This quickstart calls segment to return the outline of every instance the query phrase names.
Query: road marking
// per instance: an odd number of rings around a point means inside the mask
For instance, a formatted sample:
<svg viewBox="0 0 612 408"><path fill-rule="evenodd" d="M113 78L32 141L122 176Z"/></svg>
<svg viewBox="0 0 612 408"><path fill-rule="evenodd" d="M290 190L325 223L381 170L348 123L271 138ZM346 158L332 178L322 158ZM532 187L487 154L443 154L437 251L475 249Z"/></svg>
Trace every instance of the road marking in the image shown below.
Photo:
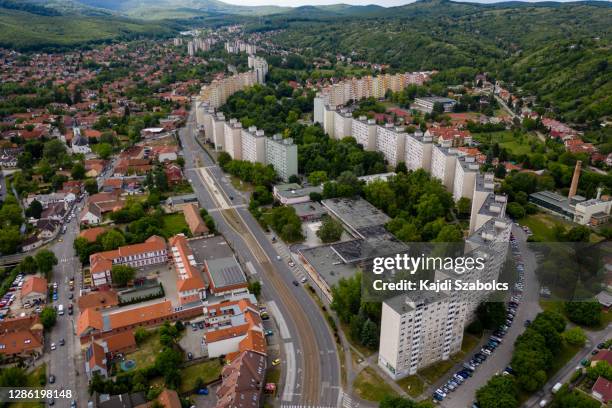
<svg viewBox="0 0 612 408"><path fill-rule="evenodd" d="M295 386L296 377L295 364L295 355L292 341L284 344L285 352L285 358L286 362L285 366L286 374L285 379L284 390L282 400L285 401L289 401L293 398Z"/></svg>
<svg viewBox="0 0 612 408"><path fill-rule="evenodd" d="M284 318L277 306L275 301L271 301L267 302L268 306L275 318L279 327L281 337L283 340L287 340L291 338L289 332L288 327Z"/></svg>

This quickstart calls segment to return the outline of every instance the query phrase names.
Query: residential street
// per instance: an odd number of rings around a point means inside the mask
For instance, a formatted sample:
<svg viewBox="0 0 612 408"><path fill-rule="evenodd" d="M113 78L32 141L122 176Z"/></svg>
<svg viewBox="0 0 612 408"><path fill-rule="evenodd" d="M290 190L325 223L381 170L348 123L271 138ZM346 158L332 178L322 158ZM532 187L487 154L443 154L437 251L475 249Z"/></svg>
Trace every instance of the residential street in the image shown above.
<svg viewBox="0 0 612 408"><path fill-rule="evenodd" d="M341 394L339 365L335 343L327 325L317 306L303 288L292 285L293 275L285 260L277 260L277 253L257 222L248 211L240 193L233 188L223 173L194 140L195 131L193 110L186 127L179 132L185 156L186 173L202 205L210 211L216 222L219 230L232 246L242 264L250 265L263 285L262 294L265 301L273 301L281 316L274 316L287 330L281 330L284 351L281 380L285 389L278 393L279 402L288 406L295 404L324 407L337 406Z"/></svg>

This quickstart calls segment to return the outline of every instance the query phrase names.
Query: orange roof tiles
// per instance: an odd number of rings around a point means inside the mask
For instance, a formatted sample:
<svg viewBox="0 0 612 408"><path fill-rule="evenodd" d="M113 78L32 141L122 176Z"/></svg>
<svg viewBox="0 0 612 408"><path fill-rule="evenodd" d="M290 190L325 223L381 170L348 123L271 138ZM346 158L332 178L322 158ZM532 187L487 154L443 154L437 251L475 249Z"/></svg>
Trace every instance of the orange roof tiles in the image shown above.
<svg viewBox="0 0 612 408"><path fill-rule="evenodd" d="M192 234L195 235L203 234L208 232L208 228L200 215L196 205L194 204L188 204L183 207L183 212L187 223Z"/></svg>
<svg viewBox="0 0 612 408"><path fill-rule="evenodd" d="M93 308L88 308L81 312L78 318L77 325L77 335L82 335L90 329L99 330L103 330L103 318L101 313L97 311Z"/></svg>
<svg viewBox="0 0 612 408"><path fill-rule="evenodd" d="M96 227L92 228L86 229L79 233L79 237L85 238L87 241L91 243L96 241L97 237L102 234L108 230L106 227Z"/></svg>
<svg viewBox="0 0 612 408"><path fill-rule="evenodd" d="M108 351L112 353L121 351L136 346L136 342L134 334L132 330L129 330L124 332L118 333L111 336L105 338L104 341L107 343Z"/></svg>
<svg viewBox="0 0 612 408"><path fill-rule="evenodd" d="M181 408L181 404L180 399L176 391L167 389L164 389L159 395L157 400L166 408Z"/></svg>
<svg viewBox="0 0 612 408"><path fill-rule="evenodd" d="M160 319L165 318L173 313L172 303L168 300L163 302L157 303L133 309L125 310L114 313L107 316L109 320L111 329L116 329L132 325L151 320Z"/></svg>
<svg viewBox="0 0 612 408"><path fill-rule="evenodd" d="M46 279L41 277L33 276L29 276L26 280L21 289L22 296L26 296L32 293L42 294L46 296L47 294L48 284Z"/></svg>
<svg viewBox="0 0 612 408"><path fill-rule="evenodd" d="M154 235L145 240L145 242L137 244L122 246L115 250L96 253L90 256L91 272L93 273L97 273L109 270L112 268L113 263L112 261L116 259L158 251L162 251L166 249L166 241L161 237Z"/></svg>
<svg viewBox="0 0 612 408"><path fill-rule="evenodd" d="M112 307L118 305L119 301L117 293L111 290L107 290L103 291L94 291L80 297L77 302L80 310L82 311L89 308L99 309L108 307Z"/></svg>

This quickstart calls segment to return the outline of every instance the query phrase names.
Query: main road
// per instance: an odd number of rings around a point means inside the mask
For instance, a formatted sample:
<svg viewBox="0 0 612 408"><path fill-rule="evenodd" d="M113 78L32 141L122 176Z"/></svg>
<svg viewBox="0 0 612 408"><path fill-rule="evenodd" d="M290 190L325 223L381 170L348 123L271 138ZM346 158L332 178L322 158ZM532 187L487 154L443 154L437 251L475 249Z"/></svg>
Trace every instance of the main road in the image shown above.
<svg viewBox="0 0 612 408"><path fill-rule="evenodd" d="M225 236L241 260L262 284L262 295L272 306L270 310L278 322L284 353L282 367L284 374L282 381L284 389L279 394L282 406L336 407L340 404L342 395L339 363L335 341L324 318L317 305L302 286L292 285L294 277L285 260L281 259L261 228L241 200L241 194L235 190L227 180L222 171L195 140L197 130L194 121L194 107L185 126L179 133L185 160L185 172L202 206L208 209L215 220L219 231Z"/></svg>

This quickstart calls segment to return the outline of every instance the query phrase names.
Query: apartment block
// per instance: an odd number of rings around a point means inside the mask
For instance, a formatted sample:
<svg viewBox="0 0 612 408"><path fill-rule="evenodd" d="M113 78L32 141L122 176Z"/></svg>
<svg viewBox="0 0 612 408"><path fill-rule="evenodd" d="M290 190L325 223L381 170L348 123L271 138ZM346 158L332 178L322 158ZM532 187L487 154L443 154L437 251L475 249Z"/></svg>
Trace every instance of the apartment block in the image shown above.
<svg viewBox="0 0 612 408"><path fill-rule="evenodd" d="M260 84L264 84L266 76L268 72L268 66L267 61L263 58L255 56L251 53L248 57L248 67L254 71L256 76L256 81Z"/></svg>
<svg viewBox="0 0 612 408"><path fill-rule="evenodd" d="M271 164L274 168L280 178L286 181L293 175L298 175L298 166L297 145L294 144L291 138L282 139L282 135L277 134L270 138L265 138L266 164Z"/></svg>
<svg viewBox="0 0 612 408"><path fill-rule="evenodd" d="M439 179L449 192L453 191L454 178L457 158L457 153L455 149L438 145L435 145L432 149L431 176Z"/></svg>
<svg viewBox="0 0 612 408"><path fill-rule="evenodd" d="M242 130L242 125L237 119L233 118L228 122L224 122L224 150L235 160L242 160L242 144L241 140Z"/></svg>
<svg viewBox="0 0 612 408"><path fill-rule="evenodd" d="M333 137L337 139L341 139L345 137L351 136L352 124L353 119L352 114L345 109L339 110L334 111L334 128Z"/></svg>
<svg viewBox="0 0 612 408"><path fill-rule="evenodd" d="M419 169L423 169L429 172L431 169L432 147L432 137L424 136L422 132L418 131L413 134L407 135L405 145L405 154L404 161L408 170L412 170L415 171Z"/></svg>
<svg viewBox="0 0 612 408"><path fill-rule="evenodd" d="M226 123L224 114L222 112L218 112L212 119L212 141L214 144L216 150L222 150L225 146L225 123Z"/></svg>
<svg viewBox="0 0 612 408"><path fill-rule="evenodd" d="M389 165L395 166L404 159L404 154L406 135L407 135L402 127L396 127L392 124L387 124L384 126L377 126L376 135L376 150L382 152Z"/></svg>
<svg viewBox="0 0 612 408"><path fill-rule="evenodd" d="M247 129L242 129L241 138L242 160L253 162L265 163L266 158L265 149L265 138L264 131L258 129L254 126L252 126Z"/></svg>
<svg viewBox="0 0 612 408"><path fill-rule="evenodd" d="M479 173L480 166L476 161L475 157L471 156L459 156L456 161L455 173L453 187L453 199L456 201L463 197L471 199L473 198L476 177Z"/></svg>
<svg viewBox="0 0 612 408"><path fill-rule="evenodd" d="M361 144L364 148L364 150L368 150L372 151L376 150L376 127L377 129L376 121L372 119L369 119L365 116L361 116L357 119L353 119L351 123L351 135L356 139L357 143Z"/></svg>
<svg viewBox="0 0 612 408"><path fill-rule="evenodd" d="M325 104L326 104L325 100L322 96L318 95L314 98L313 103L313 122L322 125L324 124L324 118Z"/></svg>

